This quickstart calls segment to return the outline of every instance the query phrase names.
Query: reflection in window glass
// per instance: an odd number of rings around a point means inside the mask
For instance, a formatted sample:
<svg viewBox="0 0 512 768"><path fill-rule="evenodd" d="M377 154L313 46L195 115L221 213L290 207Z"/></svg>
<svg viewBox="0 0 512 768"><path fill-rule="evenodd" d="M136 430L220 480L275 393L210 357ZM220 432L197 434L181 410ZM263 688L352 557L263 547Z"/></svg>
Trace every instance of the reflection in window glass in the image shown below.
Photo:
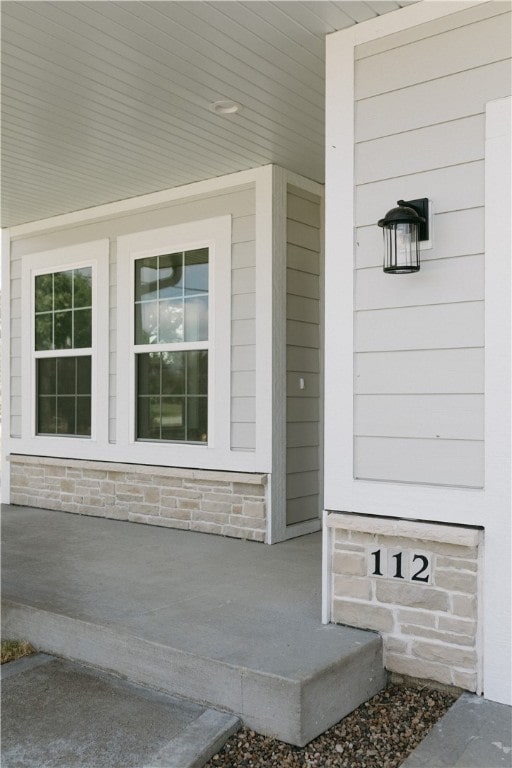
<svg viewBox="0 0 512 768"><path fill-rule="evenodd" d="M137 353L137 439L200 442L207 442L207 406L208 354L207 350L192 350L188 351Z"/></svg>
<svg viewBox="0 0 512 768"><path fill-rule="evenodd" d="M135 261L135 344L167 344L192 341L207 341L208 335L208 248L187 252L162 255Z"/></svg>
<svg viewBox="0 0 512 768"><path fill-rule="evenodd" d="M41 358L37 359L36 374L37 408L37 433L50 435L91 436L91 356Z"/></svg>
<svg viewBox="0 0 512 768"><path fill-rule="evenodd" d="M35 276L35 351L59 349L86 348L90 347L92 342L92 269L88 267Z"/></svg>
<svg viewBox="0 0 512 768"><path fill-rule="evenodd" d="M155 345L155 352L136 352L136 432L138 440L158 440L206 443L208 430L208 352L207 345L209 330L208 317L209 253L207 247L190 251L178 252L135 260L135 322L134 327L135 345ZM205 342L205 349L197 349L198 342ZM187 349L187 343L196 348Z"/></svg>

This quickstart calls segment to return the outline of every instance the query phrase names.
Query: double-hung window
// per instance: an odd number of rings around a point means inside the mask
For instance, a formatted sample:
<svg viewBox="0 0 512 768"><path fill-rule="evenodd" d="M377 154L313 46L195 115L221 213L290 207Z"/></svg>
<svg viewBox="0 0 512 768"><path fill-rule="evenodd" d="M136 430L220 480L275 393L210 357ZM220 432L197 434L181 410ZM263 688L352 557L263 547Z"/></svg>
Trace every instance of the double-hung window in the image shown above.
<svg viewBox="0 0 512 768"><path fill-rule="evenodd" d="M134 336L136 367L136 440L181 441L192 443L208 443L208 351L209 327L209 248L188 250L161 254L134 260Z"/></svg>
<svg viewBox="0 0 512 768"><path fill-rule="evenodd" d="M92 344L92 266L84 266L76 268L37 274L34 278L34 350L36 369L36 434L91 437L91 366Z"/></svg>
<svg viewBox="0 0 512 768"><path fill-rule="evenodd" d="M219 216L120 236L117 241L117 368L122 379L117 387L116 420L116 436L120 454L127 460L172 466L222 468L230 465L231 253L231 216Z"/></svg>
<svg viewBox="0 0 512 768"><path fill-rule="evenodd" d="M61 455L98 458L100 448L108 444L109 354L109 240L103 239L28 254L23 258L19 307L22 335L20 406L15 397L11 399L13 432L19 422L19 433L23 443L18 450L50 456ZM13 371L17 368L14 356Z"/></svg>

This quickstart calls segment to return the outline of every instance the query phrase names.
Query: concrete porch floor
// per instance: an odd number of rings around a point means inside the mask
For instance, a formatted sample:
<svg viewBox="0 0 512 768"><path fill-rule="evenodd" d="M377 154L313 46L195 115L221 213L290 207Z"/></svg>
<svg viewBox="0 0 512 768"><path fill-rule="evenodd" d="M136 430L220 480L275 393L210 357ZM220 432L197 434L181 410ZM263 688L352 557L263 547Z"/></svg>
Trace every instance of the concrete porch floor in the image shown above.
<svg viewBox="0 0 512 768"><path fill-rule="evenodd" d="M201 534L31 508L2 505L2 563L3 635L30 640L38 649L113 671L128 679L236 713L250 728L302 746L379 690L385 683L379 636L351 628L321 625L321 534L314 534L272 546Z"/></svg>

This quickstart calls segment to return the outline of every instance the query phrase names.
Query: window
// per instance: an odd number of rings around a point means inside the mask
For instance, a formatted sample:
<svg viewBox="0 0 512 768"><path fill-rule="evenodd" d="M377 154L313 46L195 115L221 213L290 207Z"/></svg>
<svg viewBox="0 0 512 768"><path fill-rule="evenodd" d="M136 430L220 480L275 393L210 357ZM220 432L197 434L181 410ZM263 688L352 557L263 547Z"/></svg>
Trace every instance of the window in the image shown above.
<svg viewBox="0 0 512 768"><path fill-rule="evenodd" d="M192 443L206 443L208 438L208 350L209 328L209 248L201 248L135 259L135 319L134 338L136 362L136 440L182 441Z"/></svg>
<svg viewBox="0 0 512 768"><path fill-rule="evenodd" d="M223 468L234 465L230 448L231 364L231 216L202 219L122 235L117 239L116 362L119 378L115 391L116 439L119 455L127 461L178 467Z"/></svg>
<svg viewBox="0 0 512 768"><path fill-rule="evenodd" d="M89 437L91 433L91 366L92 344L92 266L87 266L35 275L34 280L34 348L36 367L36 435L60 435Z"/></svg>

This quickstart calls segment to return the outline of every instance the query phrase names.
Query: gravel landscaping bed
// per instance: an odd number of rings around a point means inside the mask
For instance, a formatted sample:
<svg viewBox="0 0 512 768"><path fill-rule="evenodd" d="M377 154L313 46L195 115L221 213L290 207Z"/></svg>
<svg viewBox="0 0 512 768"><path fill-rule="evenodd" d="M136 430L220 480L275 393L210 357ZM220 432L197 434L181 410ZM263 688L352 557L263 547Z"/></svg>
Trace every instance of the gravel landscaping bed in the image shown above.
<svg viewBox="0 0 512 768"><path fill-rule="evenodd" d="M246 728L242 729L228 740L222 750L208 762L206 768L316 768L397 768L423 739L439 718L445 714L456 698L453 694L438 690L405 686L390 685L302 749L271 738L261 736Z"/></svg>

